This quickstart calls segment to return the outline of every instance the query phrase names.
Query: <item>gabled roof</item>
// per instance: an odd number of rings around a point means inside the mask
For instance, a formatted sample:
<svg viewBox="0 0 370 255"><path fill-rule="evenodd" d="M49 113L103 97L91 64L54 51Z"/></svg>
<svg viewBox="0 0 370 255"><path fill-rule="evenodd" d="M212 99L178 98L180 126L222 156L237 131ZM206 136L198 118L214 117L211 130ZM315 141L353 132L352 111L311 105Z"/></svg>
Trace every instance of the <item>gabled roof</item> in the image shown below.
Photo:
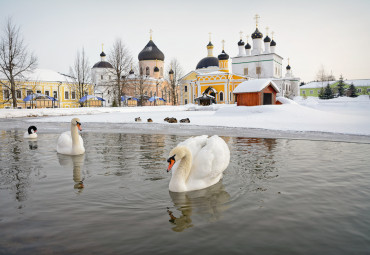
<svg viewBox="0 0 370 255"><path fill-rule="evenodd" d="M276 92L280 92L280 91L277 85L270 79L255 79L251 80L245 81L241 83L234 89L233 93L246 93L257 92L261 91L269 85L271 84L271 85L274 89Z"/></svg>

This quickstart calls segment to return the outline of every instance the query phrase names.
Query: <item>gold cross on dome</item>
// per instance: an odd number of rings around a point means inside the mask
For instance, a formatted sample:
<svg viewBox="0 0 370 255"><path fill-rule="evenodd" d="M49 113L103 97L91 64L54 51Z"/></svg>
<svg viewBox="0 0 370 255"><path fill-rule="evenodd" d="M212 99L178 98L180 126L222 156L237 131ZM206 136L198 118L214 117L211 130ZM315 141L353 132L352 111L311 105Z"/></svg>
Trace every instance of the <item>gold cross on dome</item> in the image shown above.
<svg viewBox="0 0 370 255"><path fill-rule="evenodd" d="M274 35L274 31L271 32L272 38L273 40Z"/></svg>
<svg viewBox="0 0 370 255"><path fill-rule="evenodd" d="M150 36L150 40L152 40L152 36L153 30L151 29L149 30Z"/></svg>
<svg viewBox="0 0 370 255"><path fill-rule="evenodd" d="M246 35L246 41L248 44L248 37L250 36Z"/></svg>
<svg viewBox="0 0 370 255"><path fill-rule="evenodd" d="M209 42L211 42L211 34L213 33L209 32Z"/></svg>
<svg viewBox="0 0 370 255"><path fill-rule="evenodd" d="M289 57L288 60L288 64L289 66L290 59Z"/></svg>
<svg viewBox="0 0 370 255"><path fill-rule="evenodd" d="M268 34L269 27L267 25L266 30L266 37Z"/></svg>
<svg viewBox="0 0 370 255"><path fill-rule="evenodd" d="M104 44L102 42L101 46L102 44L102 51L103 53L103 48Z"/></svg>
<svg viewBox="0 0 370 255"><path fill-rule="evenodd" d="M220 41L222 42L222 48L224 51L224 48L225 40Z"/></svg>
<svg viewBox="0 0 370 255"><path fill-rule="evenodd" d="M256 21L256 27L258 27L258 20L260 17L257 13L254 18Z"/></svg>
<svg viewBox="0 0 370 255"><path fill-rule="evenodd" d="M238 32L240 33L240 41L241 39L242 41L243 31Z"/></svg>

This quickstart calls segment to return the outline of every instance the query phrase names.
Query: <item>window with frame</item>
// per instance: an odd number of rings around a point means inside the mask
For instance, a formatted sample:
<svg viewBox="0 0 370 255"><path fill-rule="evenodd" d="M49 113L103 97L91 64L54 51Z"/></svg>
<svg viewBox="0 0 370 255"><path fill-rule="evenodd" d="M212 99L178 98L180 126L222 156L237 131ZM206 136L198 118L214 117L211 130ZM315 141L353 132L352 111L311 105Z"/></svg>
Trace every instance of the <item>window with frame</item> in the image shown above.
<svg viewBox="0 0 370 255"><path fill-rule="evenodd" d="M101 80L103 80L103 75L101 75Z"/></svg>
<svg viewBox="0 0 370 255"><path fill-rule="evenodd" d="M363 89L359 88L358 87L357 92L362 92L362 90Z"/></svg>
<svg viewBox="0 0 370 255"><path fill-rule="evenodd" d="M17 99L21 99L22 97L22 95L21 90L16 90L16 97Z"/></svg>
<svg viewBox="0 0 370 255"><path fill-rule="evenodd" d="M4 90L3 93L3 98L5 99L9 99L10 97L10 91L8 90Z"/></svg>
<svg viewBox="0 0 370 255"><path fill-rule="evenodd" d="M304 96L306 93L306 91L303 90L302 93Z"/></svg>
<svg viewBox="0 0 370 255"><path fill-rule="evenodd" d="M244 75L248 75L248 68L244 68Z"/></svg>
<svg viewBox="0 0 370 255"><path fill-rule="evenodd" d="M256 67L256 74L261 74L261 67Z"/></svg>
<svg viewBox="0 0 370 255"><path fill-rule="evenodd" d="M53 96L56 100L58 98L58 94L57 91L53 91Z"/></svg>
<svg viewBox="0 0 370 255"><path fill-rule="evenodd" d="M370 88L367 88L367 92L370 92Z"/></svg>
<svg viewBox="0 0 370 255"><path fill-rule="evenodd" d="M50 92L49 91L45 91L45 95L48 96L50 96Z"/></svg>
<svg viewBox="0 0 370 255"><path fill-rule="evenodd" d="M69 98L69 92L67 91L65 91L65 96L64 96L67 101Z"/></svg>
<svg viewBox="0 0 370 255"><path fill-rule="evenodd" d="M313 90L310 90L310 94L313 94Z"/></svg>
<svg viewBox="0 0 370 255"><path fill-rule="evenodd" d="M219 100L222 101L224 100L224 96L223 92L220 92L219 96Z"/></svg>
<svg viewBox="0 0 370 255"><path fill-rule="evenodd" d="M186 98L184 103L187 104L188 104L188 100Z"/></svg>
<svg viewBox="0 0 370 255"><path fill-rule="evenodd" d="M73 91L71 93L71 99L76 99L76 93L77 92Z"/></svg>
<svg viewBox="0 0 370 255"><path fill-rule="evenodd" d="M27 90L27 96L31 95L33 92L32 90Z"/></svg>
<svg viewBox="0 0 370 255"><path fill-rule="evenodd" d="M36 93L41 94L41 90L37 90Z"/></svg>
<svg viewBox="0 0 370 255"><path fill-rule="evenodd" d="M150 71L149 67L146 67L146 75L150 75Z"/></svg>
<svg viewBox="0 0 370 255"><path fill-rule="evenodd" d="M184 91L187 92L187 86L184 86Z"/></svg>

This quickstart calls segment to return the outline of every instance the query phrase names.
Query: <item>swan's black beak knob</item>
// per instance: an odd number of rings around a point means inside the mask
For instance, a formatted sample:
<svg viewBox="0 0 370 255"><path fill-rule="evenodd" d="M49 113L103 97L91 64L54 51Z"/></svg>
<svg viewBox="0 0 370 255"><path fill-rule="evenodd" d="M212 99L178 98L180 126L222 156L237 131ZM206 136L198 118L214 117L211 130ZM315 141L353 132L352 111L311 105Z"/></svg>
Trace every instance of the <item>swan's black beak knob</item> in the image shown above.
<svg viewBox="0 0 370 255"><path fill-rule="evenodd" d="M175 160L175 155L171 156L173 157L168 158L167 163L168 161L169 165L167 171L168 172L171 170L176 161Z"/></svg>

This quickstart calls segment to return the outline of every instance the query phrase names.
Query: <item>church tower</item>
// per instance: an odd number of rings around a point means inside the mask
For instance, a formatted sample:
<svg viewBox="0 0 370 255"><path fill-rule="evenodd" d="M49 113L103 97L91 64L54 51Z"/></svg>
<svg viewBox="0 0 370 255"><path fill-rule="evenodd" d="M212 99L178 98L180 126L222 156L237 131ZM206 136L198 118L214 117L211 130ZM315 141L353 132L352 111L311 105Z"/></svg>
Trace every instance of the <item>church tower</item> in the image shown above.
<svg viewBox="0 0 370 255"><path fill-rule="evenodd" d="M163 53L155 44L152 39L152 30L150 30L150 40L144 48L139 54L138 56L140 73L141 75L145 75L154 78L163 78L163 74L164 62L165 57Z"/></svg>
<svg viewBox="0 0 370 255"><path fill-rule="evenodd" d="M224 45L225 41L223 39L222 43L223 45L223 49L221 54L219 56L218 54L219 65L220 71L229 72L228 64L229 56L224 50Z"/></svg>

